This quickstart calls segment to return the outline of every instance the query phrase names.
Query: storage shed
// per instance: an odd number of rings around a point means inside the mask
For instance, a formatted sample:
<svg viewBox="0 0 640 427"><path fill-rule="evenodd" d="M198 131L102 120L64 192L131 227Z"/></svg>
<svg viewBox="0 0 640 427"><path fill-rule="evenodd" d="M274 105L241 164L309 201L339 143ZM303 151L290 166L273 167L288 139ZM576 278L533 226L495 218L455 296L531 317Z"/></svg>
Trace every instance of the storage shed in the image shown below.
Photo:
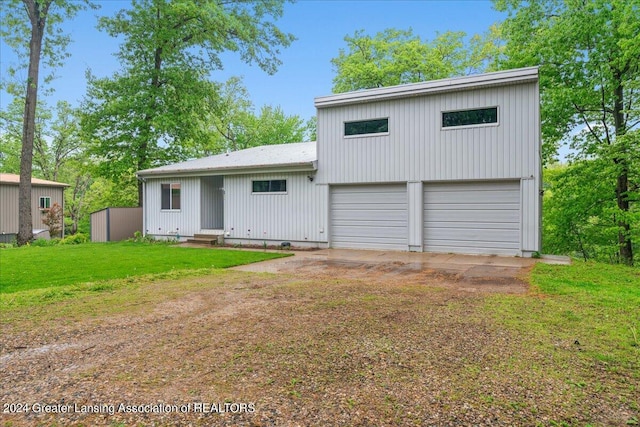
<svg viewBox="0 0 640 427"><path fill-rule="evenodd" d="M119 241L134 237L136 231L142 232L143 228L142 207L109 207L92 213L90 221L91 225L91 242L100 242Z"/></svg>

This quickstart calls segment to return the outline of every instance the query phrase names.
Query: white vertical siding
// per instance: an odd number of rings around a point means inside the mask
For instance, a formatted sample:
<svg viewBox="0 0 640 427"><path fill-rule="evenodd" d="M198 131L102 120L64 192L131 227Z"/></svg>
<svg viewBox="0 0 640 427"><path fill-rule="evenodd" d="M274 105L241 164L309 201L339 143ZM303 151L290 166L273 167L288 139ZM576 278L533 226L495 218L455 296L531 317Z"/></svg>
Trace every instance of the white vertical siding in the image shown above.
<svg viewBox="0 0 640 427"><path fill-rule="evenodd" d="M407 185L408 209L408 241L409 249L413 251L422 251L423 245L423 182L409 182Z"/></svg>
<svg viewBox="0 0 640 427"><path fill-rule="evenodd" d="M539 210L540 200L538 184L535 179L522 179L521 184L522 209L521 213L522 219L522 250L525 251L535 252L540 250L540 245L539 234L540 236Z"/></svg>
<svg viewBox="0 0 640 427"><path fill-rule="evenodd" d="M318 108L318 181L329 185L367 183L408 182L409 246L420 246L424 240L416 230L418 220L423 213L419 198L412 188L412 183L425 182L508 180L522 180L520 210L521 250L527 252L540 251L541 215L541 203L539 192L541 187L540 144L539 89L537 81L509 85L354 104ZM442 129L441 124L442 111L462 110L494 106L498 108L498 124ZM385 135L345 138L343 134L345 121L363 120L389 117L389 133Z"/></svg>
<svg viewBox="0 0 640 427"><path fill-rule="evenodd" d="M318 109L318 176L319 182L333 184L342 183L498 179L527 177L538 175L539 125L537 99L537 83L522 84L359 104ZM441 129L441 112L485 107L498 106L499 121L498 125ZM344 138L343 133L344 121L389 117L389 135Z"/></svg>
<svg viewBox="0 0 640 427"><path fill-rule="evenodd" d="M261 241L326 242L328 189L326 185L318 185L315 181L311 182L307 177L311 173L286 173L272 174L258 174L225 176L224 183L225 194L224 207L224 216L225 230L229 239L253 239ZM272 180L275 179L287 179L287 194L252 193L252 180Z"/></svg>
<svg viewBox="0 0 640 427"><path fill-rule="evenodd" d="M146 192L145 196L147 221L145 225L147 234L158 236L192 236L200 231L201 217L201 206L200 177L182 177L180 178L166 178L148 179L146 185ZM161 183L181 183L181 210L161 210Z"/></svg>

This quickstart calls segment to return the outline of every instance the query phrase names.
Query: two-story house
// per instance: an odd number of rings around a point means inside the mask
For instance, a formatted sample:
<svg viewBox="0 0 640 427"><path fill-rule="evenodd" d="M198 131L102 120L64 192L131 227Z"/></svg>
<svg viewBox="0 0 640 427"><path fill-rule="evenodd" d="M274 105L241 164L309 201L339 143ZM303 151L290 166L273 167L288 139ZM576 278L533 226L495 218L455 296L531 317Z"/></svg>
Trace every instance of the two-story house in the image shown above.
<svg viewBox="0 0 640 427"><path fill-rule="evenodd" d="M150 236L186 238L198 234L223 233L228 243L278 244L285 241L300 246L528 256L540 250L541 196L540 124L538 68L527 68L352 92L316 98L317 118L317 142L262 146L137 172L144 185L144 228Z"/></svg>

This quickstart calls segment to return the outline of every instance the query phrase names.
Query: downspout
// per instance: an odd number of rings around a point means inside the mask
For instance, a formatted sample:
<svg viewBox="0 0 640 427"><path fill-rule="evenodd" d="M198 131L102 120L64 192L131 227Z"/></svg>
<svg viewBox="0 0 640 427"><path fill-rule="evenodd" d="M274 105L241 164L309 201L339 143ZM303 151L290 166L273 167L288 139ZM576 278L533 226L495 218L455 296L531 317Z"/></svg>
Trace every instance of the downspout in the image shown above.
<svg viewBox="0 0 640 427"><path fill-rule="evenodd" d="M141 177L138 177L139 180L142 181L142 202L143 226L142 235L145 236L147 235L147 228L146 223L147 225L146 208L147 205L146 200L146 179Z"/></svg>
<svg viewBox="0 0 640 427"><path fill-rule="evenodd" d="M65 235L65 225L64 220L65 214L65 210L64 206L65 206L64 202L65 198L65 193L64 193L66 188L64 187L62 187L62 201L61 199L62 205L62 214L61 223L62 221L61 228L61 239L64 239Z"/></svg>

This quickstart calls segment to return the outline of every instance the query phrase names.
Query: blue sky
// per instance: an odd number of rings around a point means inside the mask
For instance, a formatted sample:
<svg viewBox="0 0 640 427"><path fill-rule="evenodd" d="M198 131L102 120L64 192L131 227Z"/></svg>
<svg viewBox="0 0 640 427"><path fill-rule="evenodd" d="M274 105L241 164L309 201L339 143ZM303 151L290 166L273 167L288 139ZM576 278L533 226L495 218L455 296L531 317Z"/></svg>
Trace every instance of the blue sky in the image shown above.
<svg viewBox="0 0 640 427"><path fill-rule="evenodd" d="M472 0L451 1L403 0L300 0L296 3L286 5L285 14L278 22L280 28L295 35L298 39L288 48L283 50L280 57L283 63L275 75L270 76L257 67L245 64L234 54L225 54L223 58L225 70L211 72L212 80L223 81L232 76L242 76L256 108L266 105L280 105L287 114L296 114L305 119L315 115L314 97L330 94L334 72L330 60L338 55L339 49L345 47L344 37L362 29L371 35L386 28L411 29L423 38L432 39L438 32L463 31L470 35L485 32L491 24L504 19L504 15L494 10L490 1ZM75 19L64 24L64 30L71 35L73 41L68 50L71 55L64 67L56 71L57 78L51 85L56 92L46 99L51 105L61 98L75 105L79 104L86 91L85 72L89 67L96 76L109 76L119 68L118 60L112 55L118 50L118 41L95 29L96 16L111 15L130 4L129 0L94 0L101 8L80 13ZM4 75L7 64L15 62L15 58L9 48L0 42L0 70ZM5 93L0 93L0 108L5 108L10 99Z"/></svg>

